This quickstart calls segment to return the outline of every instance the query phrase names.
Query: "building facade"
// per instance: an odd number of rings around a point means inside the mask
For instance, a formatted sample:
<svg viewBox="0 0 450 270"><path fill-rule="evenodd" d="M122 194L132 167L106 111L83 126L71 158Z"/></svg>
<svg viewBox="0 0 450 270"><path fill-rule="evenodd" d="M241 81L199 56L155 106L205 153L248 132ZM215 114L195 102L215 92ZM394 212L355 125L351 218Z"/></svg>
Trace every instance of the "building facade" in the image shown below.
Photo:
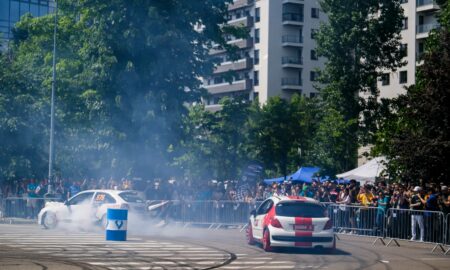
<svg viewBox="0 0 450 270"><path fill-rule="evenodd" d="M378 88L380 91L380 98L393 98L406 93L406 87L415 84L416 78L416 68L423 63L421 56L424 51L425 43L426 39L429 35L430 31L439 27L436 15L440 8L434 0L403 0L402 3L405 18L403 22L403 28L401 34L402 49L404 53L407 64L396 71L387 71L381 75L378 81ZM358 148L358 166L367 162L365 155L370 152L372 145Z"/></svg>
<svg viewBox="0 0 450 270"><path fill-rule="evenodd" d="M405 58L407 65L394 72L387 71L379 78L378 85L380 92L380 97L387 98L394 98L401 94L406 93L405 87L415 84L416 71L416 67L421 64L420 57L424 50L425 41L428 36L430 31L439 27L436 14L440 7L432 0L403 0L402 5L405 17L401 34L402 38L402 48L405 54Z"/></svg>
<svg viewBox="0 0 450 270"><path fill-rule="evenodd" d="M316 44L314 36L319 27L320 21L326 20L325 14L320 11L318 1L290 0L236 0L229 6L230 16L228 24L244 26L249 29L250 35L249 39L230 39L228 44L235 44L239 49L239 60L232 62L225 51L218 49L211 50L210 55L219 59L219 63L212 76L203 80L203 84L210 94L210 98L203 101L209 109L216 107L220 99L226 96L244 96L250 100L258 98L261 103L265 103L270 97L279 96L289 99L295 92L307 96L314 96L317 92L313 85L317 79L318 74L317 70L324 67L324 59L318 57L315 50ZM229 84L225 75L230 71L234 72L233 81Z"/></svg>
<svg viewBox="0 0 450 270"><path fill-rule="evenodd" d="M20 17L27 13L31 13L35 17L42 16L53 12L54 8L54 0L0 0L0 44L3 48L12 37L12 31L14 24L20 20Z"/></svg>

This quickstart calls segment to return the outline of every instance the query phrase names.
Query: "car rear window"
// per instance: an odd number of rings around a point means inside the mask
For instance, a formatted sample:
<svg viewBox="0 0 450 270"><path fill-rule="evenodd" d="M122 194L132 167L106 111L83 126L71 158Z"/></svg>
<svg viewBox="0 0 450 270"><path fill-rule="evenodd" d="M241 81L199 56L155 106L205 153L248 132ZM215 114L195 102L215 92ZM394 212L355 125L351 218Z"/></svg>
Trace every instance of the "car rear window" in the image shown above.
<svg viewBox="0 0 450 270"><path fill-rule="evenodd" d="M130 192L123 192L118 195L127 202L132 203L141 203L145 202L136 194L138 193Z"/></svg>
<svg viewBox="0 0 450 270"><path fill-rule="evenodd" d="M326 217L325 213L325 209L320 205L308 203L300 202L281 202L277 204L275 211L277 216L294 217L317 218Z"/></svg>

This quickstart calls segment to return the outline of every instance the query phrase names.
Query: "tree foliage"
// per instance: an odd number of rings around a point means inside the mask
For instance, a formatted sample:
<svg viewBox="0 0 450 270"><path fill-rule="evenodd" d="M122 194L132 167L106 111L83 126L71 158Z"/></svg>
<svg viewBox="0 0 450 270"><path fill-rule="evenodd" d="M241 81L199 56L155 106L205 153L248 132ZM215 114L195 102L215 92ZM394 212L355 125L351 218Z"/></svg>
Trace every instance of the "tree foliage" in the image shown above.
<svg viewBox="0 0 450 270"><path fill-rule="evenodd" d="M324 101L324 112L330 114L324 117L323 130L331 128L327 125L329 120L335 118L340 121L347 130L341 133L341 127L334 131L328 130L332 134L340 134L344 137L339 140L348 143L336 145L336 147L345 147L345 154L336 156L334 162L345 166L338 169L348 170L356 165L358 142L367 143L367 136L374 127L372 114L377 105L378 90L376 84L378 75L384 70L391 70L402 65L402 55L399 49L400 43L400 37L403 15L399 0L377 0L363 1L341 0L321 0L321 6L328 17L328 22L322 25L317 37L318 47L318 53L327 58L326 66L322 73L321 83L326 83L321 87L321 96ZM330 145L326 143L321 145L317 151L325 153ZM341 152L339 148L330 152ZM330 160L329 164L334 163Z"/></svg>
<svg viewBox="0 0 450 270"><path fill-rule="evenodd" d="M450 25L448 20L449 8L447 4L442 6L442 11L440 15L441 29L431 34L427 43L426 51L423 57L424 64L418 68L416 84L408 88L406 94L399 97L391 102L389 110L385 110L383 124L377 134L377 143L374 150L375 154L384 154L390 159L389 166L391 175L396 176L400 179L413 182L419 182L419 180L439 182L447 182L450 177L450 168L448 164L450 157L450 76L448 71L450 66Z"/></svg>
<svg viewBox="0 0 450 270"><path fill-rule="evenodd" d="M57 47L57 84L55 153L57 170L69 176L97 175L112 176L133 175L150 177L173 174L168 166L182 137L183 115L187 114L186 103L197 99L203 93L199 77L212 71L213 62L209 61L208 49L217 44L227 49L233 49L225 42L226 35L244 36L246 32L234 27L221 27L227 20L227 5L230 1L209 0L200 2L196 1L161 0L150 1L134 0L115 0L111 1L89 0L72 1L63 0L58 1L60 12L58 22ZM38 172L40 177L46 174L43 166L47 161L51 67L53 36L53 14L35 19L27 15L15 27L13 44L8 55L2 58L1 74L2 100L0 111L2 138L11 143L1 147L4 157L0 165L1 177L9 179L22 175L29 175Z"/></svg>

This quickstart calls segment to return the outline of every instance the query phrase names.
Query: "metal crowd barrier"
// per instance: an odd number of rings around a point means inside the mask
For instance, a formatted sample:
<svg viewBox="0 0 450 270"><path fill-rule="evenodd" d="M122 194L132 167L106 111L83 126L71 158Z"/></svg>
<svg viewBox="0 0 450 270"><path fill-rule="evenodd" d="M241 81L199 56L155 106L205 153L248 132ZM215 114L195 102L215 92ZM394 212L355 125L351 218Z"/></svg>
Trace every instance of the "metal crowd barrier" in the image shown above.
<svg viewBox="0 0 450 270"><path fill-rule="evenodd" d="M446 215L446 219L445 238L445 245L449 246L450 244L450 214L448 214ZM450 247L448 247L448 248L445 252L446 255L450 253Z"/></svg>
<svg viewBox="0 0 450 270"><path fill-rule="evenodd" d="M388 210L387 223L387 237L395 239L426 242L431 243L444 243L445 231L446 223L442 212L426 211L420 211L404 209L394 209L392 208Z"/></svg>
<svg viewBox="0 0 450 270"><path fill-rule="evenodd" d="M0 216L3 220L8 219L14 218L29 219L37 219L37 216L40 210L44 207L45 203L49 199L40 198L16 197L10 197L4 198L1 202L0 213L1 211L1 216Z"/></svg>
<svg viewBox="0 0 450 270"><path fill-rule="evenodd" d="M237 225L241 226L247 224L250 213L260 203L252 202L218 201L169 201L166 205L158 209L156 209L154 215L157 215L159 218L168 220L174 222L185 224L201 224L208 225L215 228L226 225ZM163 201L151 201L151 205L156 205Z"/></svg>
<svg viewBox="0 0 450 270"><path fill-rule="evenodd" d="M376 207L365 207L358 205L350 205L327 203L325 205L329 216L332 220L334 231L338 233L344 233L363 236L376 237L376 241L380 240L384 245L388 246L393 242L399 245L398 240L422 241L435 244L433 251L439 248L446 254L450 252L450 248L446 249L450 243L450 213L445 216L442 212L422 211L415 211L407 209L397 209L391 208L386 211ZM261 202L211 201L165 201L168 203L157 210L159 218L183 224L204 224L212 228L217 228L227 225L237 225L244 229L247 224L250 212L258 207ZM1 218L22 218L35 219L40 210L48 199L39 198L15 197L3 199L0 206ZM383 242L386 238L391 240L387 243ZM152 201L153 205L159 201Z"/></svg>
<svg viewBox="0 0 450 270"><path fill-rule="evenodd" d="M338 204L327 204L328 212L329 216L332 220L335 232L377 237L381 237L384 235L385 225L385 211L376 207L368 207L352 205Z"/></svg>

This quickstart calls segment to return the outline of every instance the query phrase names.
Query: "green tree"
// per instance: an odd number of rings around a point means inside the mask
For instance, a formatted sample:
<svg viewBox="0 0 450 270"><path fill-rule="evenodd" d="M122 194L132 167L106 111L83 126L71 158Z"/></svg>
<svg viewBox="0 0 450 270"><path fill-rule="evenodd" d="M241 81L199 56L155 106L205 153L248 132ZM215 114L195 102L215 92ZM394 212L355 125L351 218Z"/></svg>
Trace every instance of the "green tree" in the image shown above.
<svg viewBox="0 0 450 270"><path fill-rule="evenodd" d="M289 103L279 97L274 97L269 99L265 105L253 116L251 130L251 138L252 142L255 146L255 152L259 160L263 162L265 169L274 171L285 176L288 174L289 154L294 140L293 131L293 119Z"/></svg>
<svg viewBox="0 0 450 270"><path fill-rule="evenodd" d="M423 58L424 64L418 68L418 73L415 85L408 88L407 93L392 101L384 112L384 120L377 135L376 147L374 149L374 154L383 154L388 157L390 174L407 181L418 183L420 179L425 181L444 182L450 178L450 169L448 165L450 158L450 92L449 88L450 80L449 70L450 64L450 24L449 19L450 9L448 4L443 4L439 18L442 28L430 35Z"/></svg>
<svg viewBox="0 0 450 270"><path fill-rule="evenodd" d="M400 43L400 34L403 16L400 0L383 0L363 1L341 0L321 0L321 7L328 16L328 22L321 26L317 38L319 55L327 57L326 66L322 73L321 80L326 85L321 88L321 97L325 101L324 105L332 107L323 109L331 114L324 119L333 118L337 111L342 116L345 126L348 130L344 132L336 132L346 136L340 140L346 140L352 142L344 144L346 154L335 158L345 159L333 161L345 165L344 170L350 169L356 165L358 142L358 135L366 135L360 137L362 143L370 142L370 130L373 126L371 114L377 105L378 90L376 84L378 76L382 70L392 70L402 65L402 54L399 49ZM319 153L328 149L318 149ZM357 121L361 118L366 122Z"/></svg>
<svg viewBox="0 0 450 270"><path fill-rule="evenodd" d="M247 128L246 123L248 118L249 104L240 98L235 99L225 98L220 101L222 109L214 113L206 111L202 105L192 107L190 111L189 116L185 118L184 127L186 133L182 142L183 150L180 157L176 158L175 165L183 168L188 178L198 180L215 178L221 180L234 179L238 179L243 168L248 163L247 140Z"/></svg>
<svg viewBox="0 0 450 270"><path fill-rule="evenodd" d="M247 34L241 29L222 25L226 22L228 0L187 1L167 0L146 1L138 0L115 0L106 2L99 0L82 0L78 1L60 0L59 4L57 69L56 156L57 169L67 176L98 175L108 176L137 175L148 177L169 175L174 172L168 165L176 155L182 136L182 120L187 111L185 104L194 100L204 93L199 77L212 71L214 61L209 61L208 49L217 44L231 51L235 49L226 43L226 35L241 37ZM53 31L53 15L38 18L25 17L18 23L14 32L15 39L6 65L2 67L2 75L9 80L8 84L1 83L9 97L3 97L4 102L14 102L13 107L4 109L17 116L17 122L26 129L14 131L35 138L33 147L27 147L27 141L18 137L16 143L25 149L31 149L26 161L19 161L20 151L10 147L18 157L17 161L5 159L0 166L10 171L20 170L22 174L29 175L28 171L7 164L26 164L31 172L37 171L44 176L46 171L41 165L47 163L49 106ZM12 120L6 111L1 117L5 123ZM15 129L2 124L1 131L10 132ZM26 108L22 104L28 104L34 111L19 111ZM3 133L5 137L14 137L16 133ZM29 100L12 98L17 95Z"/></svg>

